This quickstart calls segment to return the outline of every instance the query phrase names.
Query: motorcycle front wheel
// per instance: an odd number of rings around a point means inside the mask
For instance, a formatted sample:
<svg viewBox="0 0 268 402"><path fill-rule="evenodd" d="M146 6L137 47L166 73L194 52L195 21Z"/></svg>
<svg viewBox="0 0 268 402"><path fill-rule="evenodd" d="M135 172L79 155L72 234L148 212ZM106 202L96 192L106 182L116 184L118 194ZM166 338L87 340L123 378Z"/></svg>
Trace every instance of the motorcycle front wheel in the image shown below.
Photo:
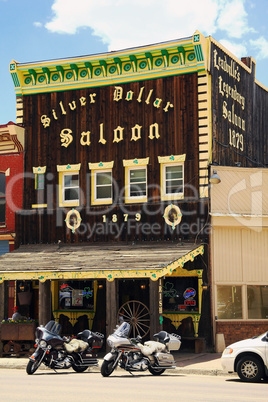
<svg viewBox="0 0 268 402"><path fill-rule="evenodd" d="M39 356L36 361L29 360L28 364L27 365L26 370L27 374L31 375L31 374L35 373L38 368L41 364L42 360L41 357L43 356Z"/></svg>
<svg viewBox="0 0 268 402"><path fill-rule="evenodd" d="M101 367L101 372L102 376L107 377L114 371L115 367L113 367L115 360L116 359L113 359L108 361L104 360Z"/></svg>
<svg viewBox="0 0 268 402"><path fill-rule="evenodd" d="M161 368L157 369L159 368L153 368L149 366L148 369L151 374L157 376L162 374L165 370L166 369L159 369Z"/></svg>

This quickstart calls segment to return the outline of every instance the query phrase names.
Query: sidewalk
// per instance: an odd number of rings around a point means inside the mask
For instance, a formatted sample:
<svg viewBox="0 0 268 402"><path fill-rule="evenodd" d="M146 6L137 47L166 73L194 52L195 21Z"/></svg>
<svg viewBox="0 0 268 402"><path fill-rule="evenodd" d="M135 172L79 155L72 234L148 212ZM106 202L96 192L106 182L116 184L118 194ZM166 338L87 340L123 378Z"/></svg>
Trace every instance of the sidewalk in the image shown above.
<svg viewBox="0 0 268 402"><path fill-rule="evenodd" d="M237 375L235 374L229 374L223 371L222 369L220 360L221 354L217 353L204 353L200 354L181 352L174 352L173 355L177 366L176 370L183 374L222 375ZM19 358L13 357L4 357L0 359L0 368L21 369L26 369L28 358L23 357ZM102 363L103 353L99 358L99 367L92 368L89 370L100 371L100 367ZM48 370L48 368L43 365L38 370Z"/></svg>

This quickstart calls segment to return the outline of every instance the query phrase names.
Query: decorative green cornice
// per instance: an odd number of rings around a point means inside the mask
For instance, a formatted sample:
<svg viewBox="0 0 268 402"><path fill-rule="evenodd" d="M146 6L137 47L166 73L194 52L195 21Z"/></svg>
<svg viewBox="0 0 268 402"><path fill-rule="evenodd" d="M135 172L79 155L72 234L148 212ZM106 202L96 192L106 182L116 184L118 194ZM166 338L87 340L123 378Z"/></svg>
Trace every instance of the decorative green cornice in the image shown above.
<svg viewBox="0 0 268 402"><path fill-rule="evenodd" d="M68 90L108 85L113 85L136 81L152 79L163 77L197 72L206 70L207 51L208 47L206 38L197 31L193 36L185 39L125 50L98 55L84 56L73 58L40 62L24 64L18 63L13 60L10 64L10 72L14 83L16 95L21 95Z"/></svg>

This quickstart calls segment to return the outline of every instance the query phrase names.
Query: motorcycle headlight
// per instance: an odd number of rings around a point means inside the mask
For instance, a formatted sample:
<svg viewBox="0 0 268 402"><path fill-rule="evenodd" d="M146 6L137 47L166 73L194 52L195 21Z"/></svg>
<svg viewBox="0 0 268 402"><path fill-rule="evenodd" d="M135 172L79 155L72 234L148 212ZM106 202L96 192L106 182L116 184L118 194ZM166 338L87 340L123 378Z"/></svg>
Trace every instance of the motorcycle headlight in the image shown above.
<svg viewBox="0 0 268 402"><path fill-rule="evenodd" d="M112 348L113 346L113 342L111 340L107 339L107 342L108 346Z"/></svg>
<svg viewBox="0 0 268 402"><path fill-rule="evenodd" d="M47 345L46 341L42 340L41 340L39 344L41 348L45 348Z"/></svg>

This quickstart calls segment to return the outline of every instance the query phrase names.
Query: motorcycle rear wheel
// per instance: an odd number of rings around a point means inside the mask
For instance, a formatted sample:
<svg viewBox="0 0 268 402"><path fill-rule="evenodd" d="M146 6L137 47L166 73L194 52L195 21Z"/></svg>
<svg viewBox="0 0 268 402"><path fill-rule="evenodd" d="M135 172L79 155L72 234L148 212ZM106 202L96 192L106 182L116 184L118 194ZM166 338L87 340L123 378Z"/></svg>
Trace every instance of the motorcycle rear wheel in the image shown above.
<svg viewBox="0 0 268 402"><path fill-rule="evenodd" d="M88 367L83 367L77 366L73 364L72 367L73 370L79 373L81 373L87 370Z"/></svg>
<svg viewBox="0 0 268 402"><path fill-rule="evenodd" d="M35 373L38 368L41 364L41 358L37 359L39 360L32 361L30 360L27 365L26 370L27 374L31 375L31 374Z"/></svg>
<svg viewBox="0 0 268 402"><path fill-rule="evenodd" d="M165 370L166 369L157 368L153 368L149 366L148 369L151 374L157 376L161 375Z"/></svg>
<svg viewBox="0 0 268 402"><path fill-rule="evenodd" d="M108 361L104 360L101 367L101 372L102 376L107 377L114 371L115 367L113 367L115 360L115 359Z"/></svg>

